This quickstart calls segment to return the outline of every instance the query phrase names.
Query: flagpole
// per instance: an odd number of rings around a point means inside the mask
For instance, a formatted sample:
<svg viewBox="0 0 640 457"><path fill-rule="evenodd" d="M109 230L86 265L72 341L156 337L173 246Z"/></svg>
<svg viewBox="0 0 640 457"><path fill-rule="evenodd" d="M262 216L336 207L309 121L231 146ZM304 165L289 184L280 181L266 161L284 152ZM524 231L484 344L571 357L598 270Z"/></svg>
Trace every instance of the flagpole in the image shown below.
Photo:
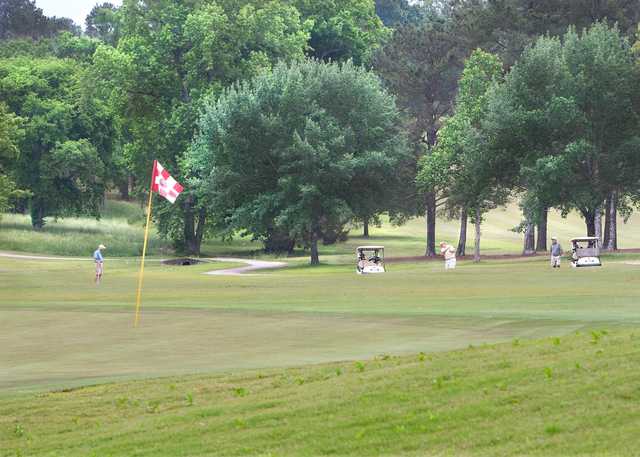
<svg viewBox="0 0 640 457"><path fill-rule="evenodd" d="M156 166L156 162L154 159L151 184L149 191L149 196L147 210L147 214L143 245L142 258L140 268L138 283L136 303L134 327L138 327L142 285L143 285L144 268L148 238L148 235L151 218L153 187L153 178L155 174Z"/></svg>

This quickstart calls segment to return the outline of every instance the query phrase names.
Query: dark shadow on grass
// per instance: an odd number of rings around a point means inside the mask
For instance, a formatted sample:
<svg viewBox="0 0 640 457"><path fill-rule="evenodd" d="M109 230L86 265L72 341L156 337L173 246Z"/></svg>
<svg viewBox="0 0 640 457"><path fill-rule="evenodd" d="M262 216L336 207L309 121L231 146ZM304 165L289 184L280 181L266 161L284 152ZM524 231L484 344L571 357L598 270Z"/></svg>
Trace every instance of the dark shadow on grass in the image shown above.
<svg viewBox="0 0 640 457"><path fill-rule="evenodd" d="M237 257L251 259L264 258L265 256L274 258L275 259L287 259L308 256L310 251L296 248L291 254L285 253L267 253L262 249L250 249L252 248L243 249L234 244L225 242L220 243L225 243L220 246L204 246L200 257Z"/></svg>

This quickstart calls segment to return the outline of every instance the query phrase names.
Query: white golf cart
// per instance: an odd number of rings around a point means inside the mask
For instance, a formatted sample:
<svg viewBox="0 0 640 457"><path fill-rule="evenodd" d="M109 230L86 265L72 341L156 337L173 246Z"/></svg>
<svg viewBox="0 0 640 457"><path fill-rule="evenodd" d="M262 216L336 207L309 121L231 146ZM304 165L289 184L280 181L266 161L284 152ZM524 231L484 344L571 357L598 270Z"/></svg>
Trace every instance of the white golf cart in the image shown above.
<svg viewBox="0 0 640 457"><path fill-rule="evenodd" d="M384 246L361 246L356 248L357 266L356 270L358 274L385 273L384 258Z"/></svg>
<svg viewBox="0 0 640 457"><path fill-rule="evenodd" d="M574 267L582 267L601 266L600 255L600 247L599 245L600 241L598 237L581 237L579 238L575 238L571 240L572 245L571 264Z"/></svg>

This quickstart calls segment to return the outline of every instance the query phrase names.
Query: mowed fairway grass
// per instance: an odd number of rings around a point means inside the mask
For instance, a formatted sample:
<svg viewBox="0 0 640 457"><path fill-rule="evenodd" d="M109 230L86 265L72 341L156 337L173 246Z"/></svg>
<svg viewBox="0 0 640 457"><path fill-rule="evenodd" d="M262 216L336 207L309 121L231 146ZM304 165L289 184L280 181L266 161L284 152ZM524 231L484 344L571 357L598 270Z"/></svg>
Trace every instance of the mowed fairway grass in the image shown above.
<svg viewBox="0 0 640 457"><path fill-rule="evenodd" d="M117 225L117 257L108 254L103 284L94 285L92 260L35 260L0 257L0 456L113 456L421 456L570 455L637 456L640 443L640 256L634 254L605 255L603 268L552 270L546 257L459 263L459 269L446 273L441 262L390 263L385 275L357 276L352 265L353 250L357 244L385 244L389 255L420 255L422 222L415 221L402 228L378 227L369 241L354 237L344 244L323 247L324 266L309 268L304 258L287 259L289 268L242 276L211 276L203 273L239 264L216 262L183 267L161 265L162 242L146 266L141 325L133 329L135 293L139 260L131 257L140 230L115 217L105 222ZM83 221L61 221L40 253L52 254L78 237L75 255L83 256L109 225L82 228ZM485 228L488 254L517 252L519 236L504 229L516 211L492 212ZM18 244L11 250L24 252L44 238L16 226L10 230ZM245 240L231 245L207 244L208 255L249 252L256 246ZM581 226L572 218L551 228L564 239ZM633 248L636 235L628 224L621 246ZM442 225L443 239L455 240L455 224ZM8 250L7 239L0 231L0 248Z"/></svg>
<svg viewBox="0 0 640 457"><path fill-rule="evenodd" d="M221 263L174 268L150 261L146 269L141 326L132 329L137 273L137 261L111 259L100 287L93 284L92 262L0 259L0 348L0 388L13 391L66 387L107 380L199 372L214 372L368 358L384 353L394 354L443 351L477 344L566 334L580 329L614 325L634 325L640 321L640 267L628 256L610 258L602 269L550 269L544 259L478 263L461 262L458 270L446 273L439 262L389 265L389 273L379 276L357 276L351 266L292 267L288 269L246 276L207 276L204 271L229 266Z"/></svg>

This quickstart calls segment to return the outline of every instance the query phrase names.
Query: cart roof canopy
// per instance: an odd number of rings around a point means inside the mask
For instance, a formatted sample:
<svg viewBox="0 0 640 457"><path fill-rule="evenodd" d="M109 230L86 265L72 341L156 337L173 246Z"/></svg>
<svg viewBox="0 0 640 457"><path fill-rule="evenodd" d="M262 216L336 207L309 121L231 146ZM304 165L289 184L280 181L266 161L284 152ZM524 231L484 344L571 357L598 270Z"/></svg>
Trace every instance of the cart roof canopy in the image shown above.
<svg viewBox="0 0 640 457"><path fill-rule="evenodd" d="M384 249L384 246L361 246L357 247L357 250L380 250Z"/></svg>
<svg viewBox="0 0 640 457"><path fill-rule="evenodd" d="M601 240L597 237L577 237L579 238L575 238L571 239L571 242L586 241L599 241Z"/></svg>

